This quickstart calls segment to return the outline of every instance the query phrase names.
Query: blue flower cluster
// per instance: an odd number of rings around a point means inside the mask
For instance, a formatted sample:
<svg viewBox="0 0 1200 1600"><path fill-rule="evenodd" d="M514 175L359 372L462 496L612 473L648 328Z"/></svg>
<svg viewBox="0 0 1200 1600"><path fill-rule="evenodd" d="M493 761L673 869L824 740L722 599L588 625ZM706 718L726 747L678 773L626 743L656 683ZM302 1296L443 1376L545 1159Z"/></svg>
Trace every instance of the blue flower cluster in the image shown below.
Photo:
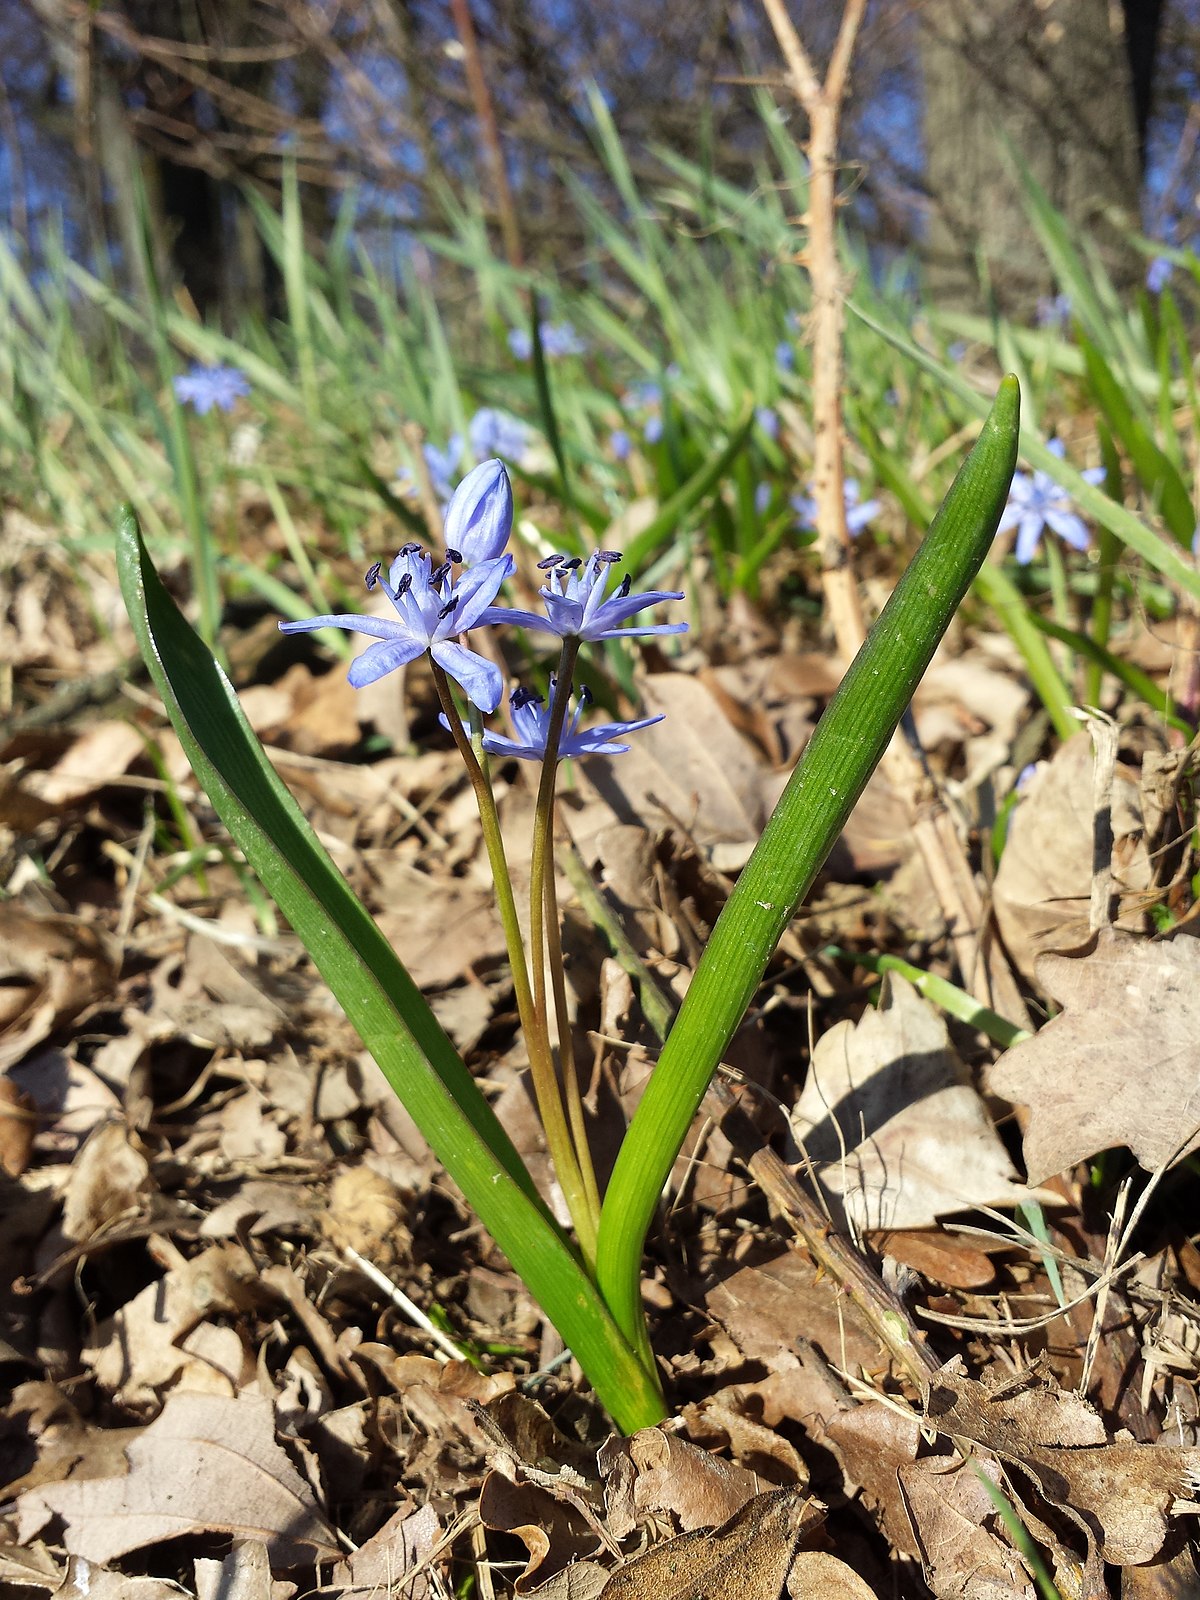
<svg viewBox="0 0 1200 1600"><path fill-rule="evenodd" d="M1014 556L1018 564L1027 565L1031 562L1047 526L1074 550L1085 551L1089 544L1088 528L1072 507L1069 495L1048 473L1036 469L1031 475L1018 471L1014 473L1007 502L998 525L999 533L1017 528ZM1094 485L1104 481L1104 467L1085 469L1081 475L1087 483ZM1059 458L1064 457L1065 447L1060 439L1049 441L1048 449Z"/></svg>
<svg viewBox="0 0 1200 1600"><path fill-rule="evenodd" d="M517 418L493 407L483 407L476 411L467 425L466 447L477 464L497 457L515 463L520 461L529 446L530 430ZM443 450L428 440L422 446L422 452L434 496L445 515L452 498L455 483L462 469L464 450L463 435L455 432ZM395 479L395 487L402 492L412 489L412 472L407 468L400 468Z"/></svg>
<svg viewBox="0 0 1200 1600"><path fill-rule="evenodd" d="M215 408L227 413L231 411L239 398L247 397L251 392L250 384L244 374L237 368L228 366L194 364L186 374L177 375L173 380L174 393L180 402L191 406L198 414L203 415Z"/></svg>
<svg viewBox="0 0 1200 1600"><path fill-rule="evenodd" d="M597 641L611 638L682 633L687 623L629 624L637 614L662 602L683 599L682 592L654 591L633 595L628 574L608 593L621 552L601 549L585 559L556 554L538 563L546 579L540 591L546 611L536 612L494 605L501 585L516 570L513 556L506 549L514 519L511 485L502 461L491 459L472 469L453 492L445 514L446 558L435 567L430 553L414 542L402 547L386 572L378 562L366 573L367 590L381 589L395 610L396 618L354 613L327 614L278 624L288 634L332 627L362 634L375 641L350 665L349 682L359 688L427 653L481 711L494 713L502 697L503 679L499 667L470 648L464 637L474 628L505 623L550 633L562 640ZM529 690L517 689L509 699L515 739L488 732L483 747L494 754L541 760L545 752L549 712ZM606 724L581 731L579 724L588 699L581 692L575 712L564 729L559 751L560 757L618 753L628 747L614 742L660 718Z"/></svg>
<svg viewBox="0 0 1200 1600"><path fill-rule="evenodd" d="M537 326L544 356L548 359L582 355L588 350L586 343L569 322L553 323L543 321ZM533 342L528 329L515 327L509 330L508 341L510 351L518 360L527 361L531 359L533 351Z"/></svg>

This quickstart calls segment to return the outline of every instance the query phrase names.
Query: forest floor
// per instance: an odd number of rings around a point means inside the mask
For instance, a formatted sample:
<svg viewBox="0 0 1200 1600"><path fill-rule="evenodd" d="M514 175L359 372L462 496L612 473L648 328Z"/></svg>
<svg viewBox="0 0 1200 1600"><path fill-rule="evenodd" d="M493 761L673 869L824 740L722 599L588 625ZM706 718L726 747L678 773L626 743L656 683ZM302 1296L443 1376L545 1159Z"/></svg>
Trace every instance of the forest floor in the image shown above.
<svg viewBox="0 0 1200 1600"><path fill-rule="evenodd" d="M102 561L78 585L48 528L9 508L6 649L13 666L0 772L0 1370L0 1595L273 1600L315 1595L735 1596L910 1597L1180 1597L1200 1592L1192 1519L1200 1510L1200 1210L1200 925L1196 905L1195 747L1134 702L1108 703L1116 737L1105 765L1103 719L1055 749L1010 643L969 618L952 631L914 702L921 742L987 886L989 916L1032 1022L1009 1048L931 1002L928 981L870 970L888 954L962 983L904 799L877 776L779 949L669 1185L650 1243L644 1294L672 1420L628 1439L616 1438L554 1332L423 1143L309 961L232 852L141 669ZM668 713L623 756L574 764L561 804L565 828L638 961L621 965L564 873L566 972L599 1167L610 1162L658 1049L634 980L647 971L673 1005L838 675L818 635L741 599L711 613L671 664L647 651L638 687L647 713ZM543 1186L549 1178L474 804L423 663L358 695L309 638L280 642L274 616L257 614L224 635L247 716L333 858L376 916ZM1131 621L1122 652L1164 686L1177 655L1172 625ZM526 772L498 765L501 816L519 862L534 810Z"/></svg>

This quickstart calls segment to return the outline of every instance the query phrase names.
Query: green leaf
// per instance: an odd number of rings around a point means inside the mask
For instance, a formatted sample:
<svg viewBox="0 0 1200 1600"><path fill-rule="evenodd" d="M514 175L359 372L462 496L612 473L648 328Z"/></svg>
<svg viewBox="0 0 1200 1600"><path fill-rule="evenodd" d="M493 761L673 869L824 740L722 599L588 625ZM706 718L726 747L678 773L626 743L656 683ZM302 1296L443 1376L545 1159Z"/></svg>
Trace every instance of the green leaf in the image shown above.
<svg viewBox="0 0 1200 1600"><path fill-rule="evenodd" d="M134 511L126 506L118 520L117 553L122 591L143 657L189 759L222 821L300 937L334 994L430 1145L577 1357L618 1426L631 1430L658 1420L664 1412L654 1377L626 1343L466 1066L369 914L335 867L260 747L223 672L168 596L146 551Z"/></svg>
<svg viewBox="0 0 1200 1600"><path fill-rule="evenodd" d="M651 522L630 541L625 558L628 570L635 571L672 537L681 520L719 483L747 442L754 422L752 407L737 422L729 439L722 449L713 453L680 487L662 506Z"/></svg>
<svg viewBox="0 0 1200 1600"><path fill-rule="evenodd" d="M1093 395L1108 421L1116 438L1123 444L1143 487L1160 510L1169 529L1184 548L1189 550L1196 525L1196 518L1189 492L1177 468L1155 441L1144 423L1134 414L1123 391L1100 353L1090 341L1081 336L1089 385Z"/></svg>
<svg viewBox="0 0 1200 1600"><path fill-rule="evenodd" d="M1015 379L1004 379L980 438L960 470L931 528L833 697L714 928L621 1149L602 1211L596 1279L627 1337L645 1346L638 1280L642 1245L667 1175L726 1047L755 993L776 944L791 920L885 750L946 628L984 560L1004 507L1016 459L1020 394Z"/></svg>

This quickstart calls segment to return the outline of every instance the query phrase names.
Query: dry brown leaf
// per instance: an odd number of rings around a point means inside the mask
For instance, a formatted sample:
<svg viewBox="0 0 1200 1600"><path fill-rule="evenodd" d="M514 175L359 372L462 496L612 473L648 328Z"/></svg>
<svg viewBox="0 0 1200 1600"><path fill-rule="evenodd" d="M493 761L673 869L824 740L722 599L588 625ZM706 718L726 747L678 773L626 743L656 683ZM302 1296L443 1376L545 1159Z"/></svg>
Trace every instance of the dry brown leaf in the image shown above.
<svg viewBox="0 0 1200 1600"><path fill-rule="evenodd" d="M387 908L376 915L380 927L420 988L438 988L460 980L467 968L488 967L504 960L506 949L493 889L451 877L433 876L382 852L366 852L379 882L375 892Z"/></svg>
<svg viewBox="0 0 1200 1600"><path fill-rule="evenodd" d="M979 1205L1008 1206L1036 1199L1020 1182L981 1099L951 1045L944 1019L907 981L890 974L884 979L879 1008L865 1012L858 1023L837 1022L817 1043L804 1089L791 1116L796 1137L827 1193L840 1198L848 1217L861 1228L894 1229L926 1227L943 1215Z"/></svg>
<svg viewBox="0 0 1200 1600"><path fill-rule="evenodd" d="M58 813L94 794L107 783L124 775L132 764L145 750L145 741L140 731L130 722L111 720L94 723L77 738L49 770L24 774L22 787Z"/></svg>
<svg viewBox="0 0 1200 1600"><path fill-rule="evenodd" d="M439 1519L432 1506L417 1508L407 1504L396 1512L375 1535L335 1568L333 1582L344 1587L345 1593L377 1594L383 1600L425 1600L431 1589L426 1570L417 1570L432 1557L441 1535Z"/></svg>
<svg viewBox="0 0 1200 1600"><path fill-rule="evenodd" d="M744 1506L760 1485L748 1470L697 1447L678 1435L647 1427L626 1441L612 1440L600 1450L599 1461L606 1483L607 1525L615 1538L624 1538L643 1517L670 1514L684 1531L713 1527L726 1521Z"/></svg>
<svg viewBox="0 0 1200 1600"><path fill-rule="evenodd" d="M898 1466L897 1474L908 1516L919 1537L925 1580L938 1600L1035 1600L1037 1589L1017 1554L999 1534L999 1515L978 1474L985 1473L1002 1490L1007 1489L994 1459L976 1451L970 1462L928 1456Z"/></svg>
<svg viewBox="0 0 1200 1600"><path fill-rule="evenodd" d="M45 1485L20 1496L18 1536L23 1542L40 1532L52 1516L63 1519L63 1544L69 1553L103 1564L132 1551L189 1533L215 1532L263 1540L274 1564L285 1567L339 1557L337 1541L306 1484L274 1437L272 1403L250 1392L231 1399L180 1394L170 1397L160 1417L128 1447L129 1472L126 1476Z"/></svg>
<svg viewBox="0 0 1200 1600"><path fill-rule="evenodd" d="M1093 868L1093 755L1090 735L1085 730L1065 742L1038 773L1015 807L993 887L993 902L999 928L1009 955L1025 977L1034 982L1037 957L1045 952L1069 950L1086 942ZM1137 780L1120 765L1113 778L1111 801L1116 887L1144 891L1150 880ZM1130 928L1140 927L1140 914L1134 909L1126 919Z"/></svg>
<svg viewBox="0 0 1200 1600"><path fill-rule="evenodd" d="M702 1286L679 1285L680 1299L702 1299L707 1314L727 1330L744 1357L773 1367L782 1353L791 1353L798 1328L809 1342L820 1347L837 1365L873 1367L879 1358L879 1341L853 1303L830 1293L812 1260L799 1250L766 1247L749 1255L734 1271Z"/></svg>
<svg viewBox="0 0 1200 1600"><path fill-rule="evenodd" d="M134 1146L128 1129L123 1122L112 1121L99 1125L89 1136L72 1164L64 1195L62 1233L71 1242L84 1242L99 1234L120 1217L143 1208L151 1191L149 1162L141 1151Z"/></svg>
<svg viewBox="0 0 1200 1600"><path fill-rule="evenodd" d="M606 800L620 821L656 827L671 822L682 826L707 850L720 870L734 870L744 864L782 784L726 719L712 694L693 677L670 673L650 676L642 685L646 712L666 714L666 721L648 729L621 758L599 758L587 763L586 780Z"/></svg>
<svg viewBox="0 0 1200 1600"><path fill-rule="evenodd" d="M273 1588L268 1550L260 1540L236 1540L233 1549L222 1559L199 1559L194 1562L196 1600L281 1600L278 1592ZM288 1592L295 1593L293 1585L284 1586Z"/></svg>
<svg viewBox="0 0 1200 1600"><path fill-rule="evenodd" d="M515 1592L525 1595L533 1585L543 1583L582 1557L595 1554L599 1542L594 1528L565 1498L529 1481L515 1482L500 1471L490 1471L485 1477L479 1499L479 1519L488 1530L507 1532L523 1542L528 1553L525 1568L515 1580Z"/></svg>
<svg viewBox="0 0 1200 1600"><path fill-rule="evenodd" d="M793 1489L780 1489L755 1496L716 1530L696 1529L662 1542L614 1573L602 1592L604 1600L706 1600L714 1595L737 1596L741 1600L778 1600L795 1559L800 1541L822 1521L818 1505ZM847 1596L871 1593L862 1588L844 1591ZM839 1591L826 1587L825 1594L832 1597Z"/></svg>
<svg viewBox="0 0 1200 1600"><path fill-rule="evenodd" d="M1009 1049L988 1071L988 1087L998 1095L1029 1107L1030 1119L1024 1137L1024 1154L1030 1182L1038 1182L1112 1146L1128 1146L1142 1166L1151 1171L1200 1147L1200 941L1186 936L1155 944L1115 933L1105 933L1090 953L1078 957L1044 956L1038 964L1039 980L1064 1009L1032 1038Z"/></svg>
<svg viewBox="0 0 1200 1600"><path fill-rule="evenodd" d="M217 1245L171 1269L148 1285L112 1317L101 1323L85 1344L81 1359L93 1372L98 1383L125 1409L143 1415L157 1407L163 1389L188 1374L187 1387L229 1396L235 1385L214 1361L190 1354L183 1341L208 1317L244 1309L254 1302L258 1277L253 1261L239 1245ZM219 1359L230 1363L233 1354L221 1350Z"/></svg>
<svg viewBox="0 0 1200 1600"><path fill-rule="evenodd" d="M14 1178L19 1177L28 1167L32 1152L37 1123L32 1100L21 1092L14 1081L8 1076L0 1076L0 1172Z"/></svg>
<svg viewBox="0 0 1200 1600"><path fill-rule="evenodd" d="M1155 1557L1167 1536L1173 1506L1200 1478L1200 1448L1146 1445L1125 1438L1109 1442L1103 1423L1082 1398L1045 1387L1034 1381L1012 1392L992 1391L960 1374L954 1363L940 1370L931 1386L927 1421L952 1439L981 1445L1031 1478L1043 1498L1063 1511L1082 1530L1103 1561L1120 1566L1145 1564Z"/></svg>
<svg viewBox="0 0 1200 1600"><path fill-rule="evenodd" d="M0 1071L19 1061L56 1028L76 1016L96 1000L111 992L120 966L120 950L115 940L98 928L72 916L29 911L15 900L0 901Z"/></svg>

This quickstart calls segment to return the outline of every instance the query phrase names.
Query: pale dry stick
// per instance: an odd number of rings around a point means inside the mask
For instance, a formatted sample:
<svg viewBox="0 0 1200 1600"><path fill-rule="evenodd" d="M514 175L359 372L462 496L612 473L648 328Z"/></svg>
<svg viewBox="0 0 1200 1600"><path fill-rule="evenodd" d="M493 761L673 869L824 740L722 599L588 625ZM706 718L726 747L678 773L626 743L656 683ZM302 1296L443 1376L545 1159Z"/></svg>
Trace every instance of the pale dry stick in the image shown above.
<svg viewBox="0 0 1200 1600"><path fill-rule="evenodd" d="M842 418L844 306L836 232L837 149L840 117L855 40L867 0L847 0L824 82L819 80L782 0L762 0L785 62L790 84L810 123L807 150L809 165L808 242L802 257L812 282L812 400L814 431L813 488L825 600L841 653L848 664L865 638L863 615L851 559L851 545L845 512Z"/></svg>
<svg viewBox="0 0 1200 1600"><path fill-rule="evenodd" d="M426 1313L414 1302L380 1269L351 1246L342 1246L343 1253L370 1282L396 1306L409 1321L428 1335L435 1347L435 1357L442 1362L450 1360L467 1361L468 1357L465 1351L431 1321Z"/></svg>
<svg viewBox="0 0 1200 1600"><path fill-rule="evenodd" d="M819 80L782 0L761 0L787 66L789 82L809 121L808 245L801 258L808 269L813 291L812 317L814 452L813 484L825 601L843 662L850 663L865 639L865 624L851 557L852 548L845 516L842 418L844 306L836 231L838 130L852 53L866 0L847 0L824 83ZM965 987L979 1000L1011 1022L1032 1032L1032 1022L1002 953L983 937L987 913L955 823L915 751L898 735L884 759L884 772L908 806L914 837L943 912Z"/></svg>
<svg viewBox="0 0 1200 1600"><path fill-rule="evenodd" d="M461 47L469 89L480 127L481 139L498 210L506 257L515 273L523 267L523 255L514 205L493 105L483 69L475 30L468 0L450 0L454 23Z"/></svg>
<svg viewBox="0 0 1200 1600"><path fill-rule="evenodd" d="M812 1258L855 1304L889 1353L915 1384L924 1404L939 1363L928 1350L923 1333L913 1327L905 1307L862 1257L833 1232L815 1200L802 1189L782 1159L765 1144L757 1129L726 1085L716 1079L705 1096L704 1109L716 1118L738 1157L764 1193L798 1235Z"/></svg>

